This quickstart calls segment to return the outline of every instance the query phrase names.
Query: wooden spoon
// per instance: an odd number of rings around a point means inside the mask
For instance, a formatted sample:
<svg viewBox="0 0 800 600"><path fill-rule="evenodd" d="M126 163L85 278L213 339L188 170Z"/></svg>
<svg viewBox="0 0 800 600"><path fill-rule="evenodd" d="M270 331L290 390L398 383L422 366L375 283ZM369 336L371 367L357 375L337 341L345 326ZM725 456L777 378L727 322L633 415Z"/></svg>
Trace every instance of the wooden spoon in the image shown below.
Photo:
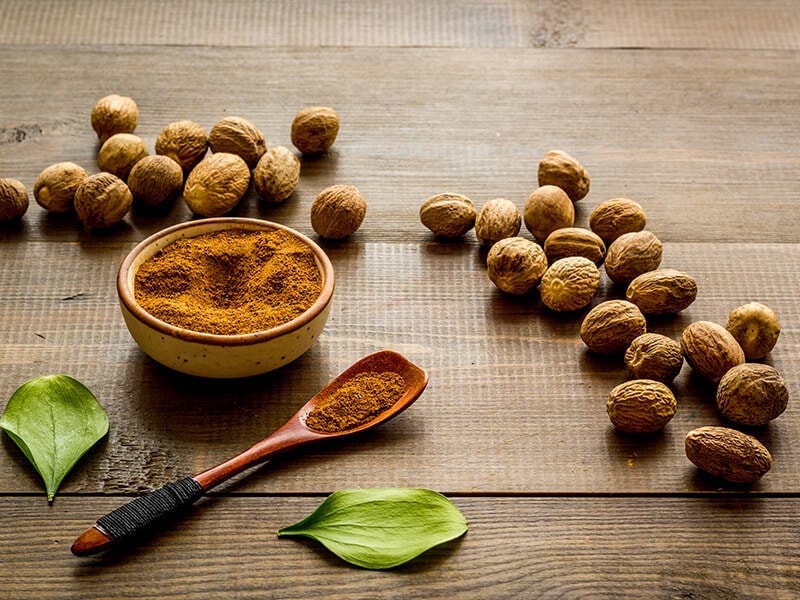
<svg viewBox="0 0 800 600"><path fill-rule="evenodd" d="M380 425L403 411L419 397L427 385L428 379L426 372L396 352L385 350L368 355L352 365L307 402L297 413L278 430L238 455L197 475L167 485L118 508L100 519L76 539L71 548L72 553L79 557L96 553L119 541L135 536L191 505L212 488L247 469L285 452L313 443L351 435ZM306 417L319 404L345 383L360 372L395 372L403 378L404 386L401 397L389 408L364 424L338 432L321 432L306 426Z"/></svg>

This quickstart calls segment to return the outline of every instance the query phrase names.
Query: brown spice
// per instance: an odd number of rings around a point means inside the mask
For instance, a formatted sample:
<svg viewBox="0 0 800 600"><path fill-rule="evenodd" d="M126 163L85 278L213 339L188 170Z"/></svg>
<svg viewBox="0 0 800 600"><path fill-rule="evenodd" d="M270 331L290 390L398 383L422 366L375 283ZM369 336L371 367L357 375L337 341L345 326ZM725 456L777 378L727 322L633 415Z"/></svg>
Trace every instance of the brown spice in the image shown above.
<svg viewBox="0 0 800 600"><path fill-rule="evenodd" d="M194 331L220 335L246 334L270 329L294 319L311 307L322 291L322 277L311 249L301 241L281 229L266 231L241 230L216 232L178 240L167 246L141 265L136 275L134 288L136 301L148 313L169 324Z"/></svg>
<svg viewBox="0 0 800 600"><path fill-rule="evenodd" d="M336 390L309 413L306 419L306 425L313 429L328 432L337 432L351 429L369 422L394 405L401 396L404 388L404 378L395 372L364 372L356 375Z"/></svg>

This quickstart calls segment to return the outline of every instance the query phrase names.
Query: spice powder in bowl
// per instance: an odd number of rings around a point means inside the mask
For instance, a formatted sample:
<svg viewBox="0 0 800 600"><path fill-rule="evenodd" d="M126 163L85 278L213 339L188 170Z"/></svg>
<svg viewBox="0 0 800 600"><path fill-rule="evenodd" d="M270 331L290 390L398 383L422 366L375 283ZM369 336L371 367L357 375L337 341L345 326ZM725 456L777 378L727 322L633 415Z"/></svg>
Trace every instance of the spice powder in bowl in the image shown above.
<svg viewBox="0 0 800 600"><path fill-rule="evenodd" d="M307 237L283 225L257 219L222 217L195 220L171 226L154 234L135 247L123 261L116 281L123 318L132 336L143 351L158 362L183 373L213 378L237 378L266 373L288 364L306 352L322 332L328 317L334 289L334 275L331 261L320 247Z"/></svg>
<svg viewBox="0 0 800 600"><path fill-rule="evenodd" d="M322 292L322 277L310 247L283 229L267 230L223 230L175 241L141 264L136 274L134 288L136 301L147 312L170 325L194 331L218 335L239 335L268 330L292 320L308 310Z"/></svg>

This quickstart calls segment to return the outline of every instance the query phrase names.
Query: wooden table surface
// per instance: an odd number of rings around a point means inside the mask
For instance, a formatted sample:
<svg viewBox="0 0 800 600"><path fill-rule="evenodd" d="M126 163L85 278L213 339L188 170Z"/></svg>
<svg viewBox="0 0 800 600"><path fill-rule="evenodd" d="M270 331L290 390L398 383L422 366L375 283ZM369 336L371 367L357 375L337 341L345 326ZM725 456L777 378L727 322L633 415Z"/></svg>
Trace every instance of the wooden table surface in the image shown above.
<svg viewBox="0 0 800 600"><path fill-rule="evenodd" d="M800 231L796 223L800 181L800 17L795 0L626 1L574 0L427 0L226 2L0 0L0 176L20 179L30 191L31 205L20 225L0 228L0 391L2 406L24 380L51 373L71 374L91 389L110 416L110 433L80 461L49 506L39 477L5 433L0 454L0 597L11 598L796 598L800 593L800 410L796 401L800 363ZM325 332L303 357L277 372L243 380L209 381L173 373L142 354L124 327L115 293L115 274L123 257L137 242L166 226L193 218L182 199L158 215L135 208L120 226L101 232L88 230L73 216L51 216L32 200L33 181L45 166L68 159L95 173L98 142L88 120L94 101L111 92L132 96L139 105L141 135L152 153L156 135L171 121L190 118L208 129L224 115L248 117L264 132L268 145L289 145L290 120L301 107L333 105L342 117L339 138L327 156L303 160L300 184L284 204L268 207L251 188L235 215L278 221L312 236L309 207L319 190L336 183L358 186L370 207L361 230L342 243L320 241L334 263L338 284ZM577 335L583 314L552 314L536 296L506 297L491 284L473 231L458 243L437 241L419 222L418 207L428 196L447 191L467 195L479 206L493 197L509 198L521 209L536 185L537 160L551 148L578 156L592 177L591 193L576 205L576 225L586 227L593 208L619 195L639 201L664 248L663 266L688 271L700 286L696 303L674 318L650 319L649 329L675 337L693 320L725 321L730 310L751 300L770 305L782 319L781 339L766 360L786 377L792 398L785 414L756 433L774 455L774 467L758 484L745 489L703 475L685 457L682 438L694 427L718 424L713 386L700 381L686 364L674 384L679 410L662 434L640 438L615 433L604 410L609 390L628 377L620 360L590 355ZM275 429L326 383L358 358L383 347L399 351L428 371L431 383L419 401L405 414L366 437L276 460L217 489L179 523L131 548L81 560L70 555L69 544L95 519L133 497L221 462ZM314 544L276 537L276 530L309 514L331 491L356 487L426 487L450 496L470 523L468 534L392 571L353 568ZM596 302L624 294L604 276Z"/></svg>

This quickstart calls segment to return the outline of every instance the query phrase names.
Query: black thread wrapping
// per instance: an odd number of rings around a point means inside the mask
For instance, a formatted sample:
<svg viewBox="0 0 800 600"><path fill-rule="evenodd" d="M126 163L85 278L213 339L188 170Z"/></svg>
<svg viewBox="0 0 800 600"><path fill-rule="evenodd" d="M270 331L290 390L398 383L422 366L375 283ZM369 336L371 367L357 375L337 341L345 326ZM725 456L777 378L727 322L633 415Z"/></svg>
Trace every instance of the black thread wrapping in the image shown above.
<svg viewBox="0 0 800 600"><path fill-rule="evenodd" d="M144 496L138 498L116 509L110 513L98 519L97 523L112 539L119 539L140 533L159 520L182 508L190 506L202 496L204 491L200 484L190 476L179 481L171 483Z"/></svg>

